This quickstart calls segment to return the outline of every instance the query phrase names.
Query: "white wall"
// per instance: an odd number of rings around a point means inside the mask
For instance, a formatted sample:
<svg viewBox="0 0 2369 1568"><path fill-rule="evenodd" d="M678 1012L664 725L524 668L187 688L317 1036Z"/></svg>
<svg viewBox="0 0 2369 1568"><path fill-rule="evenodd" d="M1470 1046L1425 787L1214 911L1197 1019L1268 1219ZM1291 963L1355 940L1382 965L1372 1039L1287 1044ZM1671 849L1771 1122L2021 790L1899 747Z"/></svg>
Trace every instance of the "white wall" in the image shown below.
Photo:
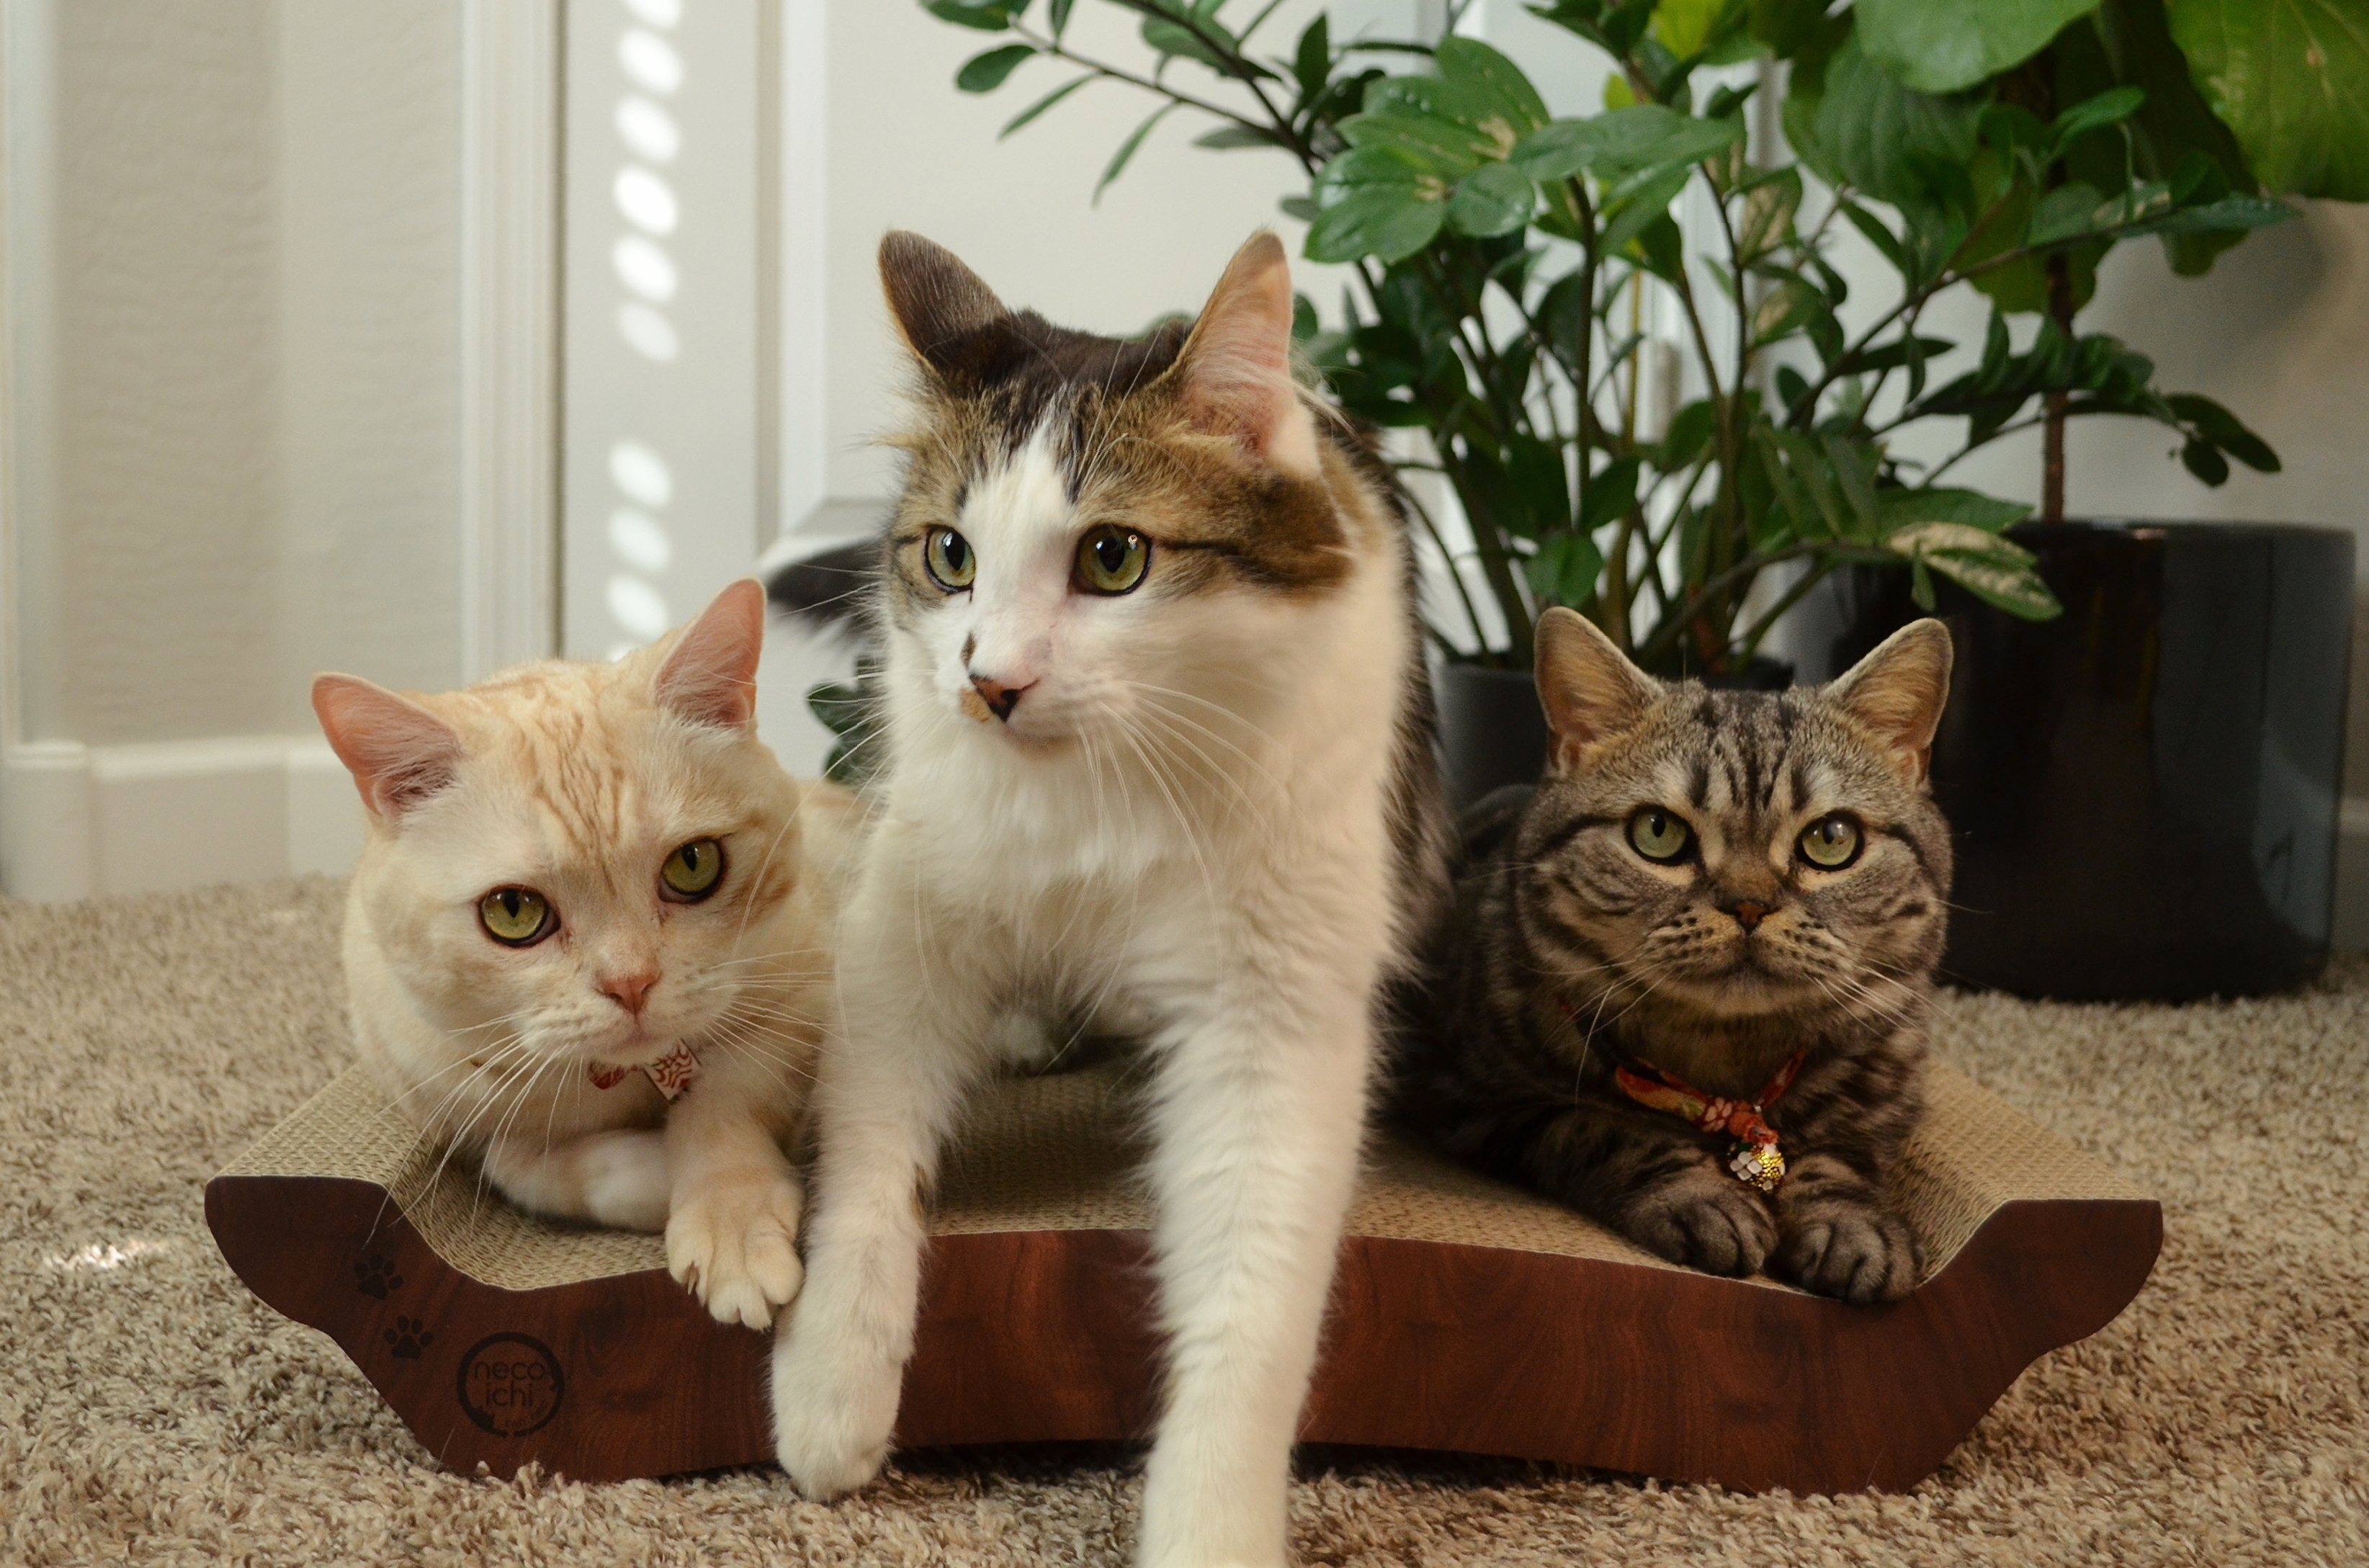
<svg viewBox="0 0 2369 1568"><path fill-rule="evenodd" d="M8 687L0 784L0 887L25 897L72 897L341 866L359 837L350 786L315 735L305 692L315 669L348 668L397 686L449 686L460 677L461 10L436 1L211 0L203 6L155 6L121 0L7 0L9 405L5 584L15 624L0 652Z"/></svg>

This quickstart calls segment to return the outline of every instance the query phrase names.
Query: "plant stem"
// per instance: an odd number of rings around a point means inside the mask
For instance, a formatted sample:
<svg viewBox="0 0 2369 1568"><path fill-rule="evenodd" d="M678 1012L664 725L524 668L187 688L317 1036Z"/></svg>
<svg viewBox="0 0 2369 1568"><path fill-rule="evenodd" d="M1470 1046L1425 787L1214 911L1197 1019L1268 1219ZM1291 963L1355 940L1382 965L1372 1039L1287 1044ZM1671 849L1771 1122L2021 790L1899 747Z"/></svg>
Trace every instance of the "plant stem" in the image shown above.
<svg viewBox="0 0 2369 1568"><path fill-rule="evenodd" d="M1410 487L1402 483L1397 486L1402 498L1415 514L1439 554L1472 633L1475 648L1485 658L1488 652L1485 632L1462 576L1457 555L1450 551L1434 519Z"/></svg>
<svg viewBox="0 0 2369 1568"><path fill-rule="evenodd" d="M1217 60L1222 62L1226 74L1236 77L1258 100L1261 108L1275 126L1291 135L1288 118L1279 113L1264 90L1258 78L1258 70L1226 40L1207 30L1199 17L1189 10L1178 11L1144 0L1115 0L1119 6L1153 19L1167 21L1182 26Z"/></svg>
<svg viewBox="0 0 2369 1568"><path fill-rule="evenodd" d="M1757 573L1779 563L1814 554L1817 547L1808 544L1797 544L1771 553L1752 552L1738 563L1710 578L1674 617L1665 618L1640 649L1639 663L1655 660L1675 650L1680 636L1702 620L1715 597L1739 585L1747 584Z"/></svg>
<svg viewBox="0 0 2369 1568"><path fill-rule="evenodd" d="M1714 445L1721 471L1710 540L1717 569L1711 581L1723 581L1734 563L1729 552L1741 517L1738 475L1741 438L1736 426L1741 389L1722 390L1718 371L1718 361L1702 323L1683 258L1677 273L1677 288L1709 388L1714 414ZM1715 590L1707 584L1688 587L1686 623L1696 626L1698 649L1707 666L1714 666L1726 651L1722 638L1714 649L1711 639L1719 629L1711 624L1719 610L1711 601ZM1683 561L1680 566L1681 579L1691 575L1692 567ZM1738 330L1745 326L1739 317Z"/></svg>
<svg viewBox="0 0 2369 1568"><path fill-rule="evenodd" d="M2037 427L2044 423L2044 417L2035 417L2004 425L1982 441L1971 442L1951 456L1925 475L1922 484L1928 487L1945 472L1976 450L2008 435Z"/></svg>
<svg viewBox="0 0 2369 1568"><path fill-rule="evenodd" d="M2042 521L2051 525L2064 522L2066 470L2065 442L2070 392L2060 390L2048 394L2045 400ZM2068 256L2060 249L2049 256L2045 267L2049 314L2068 342L2072 340L2075 309Z"/></svg>

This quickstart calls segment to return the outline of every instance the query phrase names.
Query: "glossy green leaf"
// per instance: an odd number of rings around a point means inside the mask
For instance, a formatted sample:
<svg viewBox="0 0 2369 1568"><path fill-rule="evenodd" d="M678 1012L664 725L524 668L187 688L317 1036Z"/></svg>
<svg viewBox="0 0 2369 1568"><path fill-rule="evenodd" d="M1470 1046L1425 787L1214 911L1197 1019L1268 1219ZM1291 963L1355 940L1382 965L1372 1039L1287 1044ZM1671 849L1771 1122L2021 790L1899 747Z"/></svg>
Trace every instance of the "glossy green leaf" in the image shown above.
<svg viewBox="0 0 2369 1568"><path fill-rule="evenodd" d="M2229 193L2254 194L2258 185L2232 132L2212 111L2192 80L2187 60L2171 39L2162 0L2106 0L2093 19L2115 77L2143 89L2146 99L2130 123L2134 132L2134 149L2142 175L2160 177L2194 157L2209 160L2228 189L2207 192L2205 200ZM2208 270L2217 254L2243 238L2241 230L2166 235L2164 244L2176 273L2193 275Z"/></svg>
<svg viewBox="0 0 2369 1568"><path fill-rule="evenodd" d="M1374 82L1366 89L1361 116L1400 117L1451 129L1457 143L1468 147L1474 161L1505 158L1524 133L1492 92L1469 81L1433 75L1390 76Z"/></svg>
<svg viewBox="0 0 2369 1568"><path fill-rule="evenodd" d="M1215 150L1231 150L1277 147L1287 145L1276 133L1257 126L1223 124L1194 139L1194 145Z"/></svg>
<svg viewBox="0 0 2369 1568"><path fill-rule="evenodd" d="M1752 186L1745 193L1737 223L1737 248L1747 264L1781 246L1792 237L1794 217L1803 194L1799 170L1787 168Z"/></svg>
<svg viewBox="0 0 2369 1568"><path fill-rule="evenodd" d="M1161 54L1192 59L1215 70L1227 71L1227 55L1239 53L1239 44L1233 34L1216 19L1217 6L1198 3L1188 7L1176 4L1168 7L1191 20L1171 20L1148 15L1141 24L1142 41Z"/></svg>
<svg viewBox="0 0 2369 1568"><path fill-rule="evenodd" d="M962 92L977 94L991 91L1001 86L1019 64L1035 56L1038 51L1027 44L1013 44L985 52L967 60L956 74L956 85Z"/></svg>
<svg viewBox="0 0 2369 1568"><path fill-rule="evenodd" d="M1355 150L1389 149L1444 178L1457 178L1496 155L1494 143L1478 132L1452 122L1408 113L1361 113L1340 121L1336 129Z"/></svg>
<svg viewBox="0 0 2369 1568"><path fill-rule="evenodd" d="M1104 171L1095 187L1093 200L1097 206L1103 191L1120 176L1151 130L1176 106L1171 102L1156 109L1141 122L1123 142Z"/></svg>
<svg viewBox="0 0 2369 1568"><path fill-rule="evenodd" d="M1677 165L1693 165L1726 150L1744 139L1742 120L1703 120L1658 105L1635 105L1585 119L1555 120L1530 133L1511 150L1510 161L1535 180L1560 179L1583 171L1608 183L1653 169Z"/></svg>
<svg viewBox="0 0 2369 1568"><path fill-rule="evenodd" d="M1800 278L1787 278L1768 290L1758 302L1751 316L1752 339L1757 348L1773 343L1803 326L1814 314L1825 307L1822 292Z"/></svg>
<svg viewBox="0 0 2369 1568"><path fill-rule="evenodd" d="M2095 8L2099 0L1855 0L1856 36L1869 57L1904 85L1930 95L1957 92L2015 66L2043 49L2069 21Z"/></svg>
<svg viewBox="0 0 2369 1568"><path fill-rule="evenodd" d="M1865 56L1855 34L1829 61L1815 118L1814 138L1845 180L1871 195L1894 203L1917 200L1928 192L1928 179L1919 165L1924 160L1945 166L1964 165L1974 153L1980 106L1928 95L1903 86Z"/></svg>
<svg viewBox="0 0 2369 1568"><path fill-rule="evenodd" d="M2094 233L2101 225L2096 219L2105 200L2100 191L2084 183L2072 182L2050 191L2037 202L2024 241L2031 246L2052 245Z"/></svg>
<svg viewBox="0 0 2369 1568"><path fill-rule="evenodd" d="M1051 34L1056 42L1061 41L1076 0L1050 0L1048 10L1048 22Z"/></svg>
<svg viewBox="0 0 2369 1568"><path fill-rule="evenodd" d="M2217 117L2234 132L2253 174L2273 193L2369 201L2369 0L2165 0L2171 35L2188 60L2194 83Z"/></svg>
<svg viewBox="0 0 2369 1568"><path fill-rule="evenodd" d="M2144 106L2146 95L2142 88L2125 86L2101 93L2061 113L2048 128L2049 145L2061 150L2077 137L2132 118Z"/></svg>
<svg viewBox="0 0 2369 1568"><path fill-rule="evenodd" d="M1564 532L1550 537L1526 565L1525 574L1531 588L1541 602L1576 607L1594 592L1604 565L1603 555L1592 537L1585 533Z"/></svg>
<svg viewBox="0 0 2369 1568"><path fill-rule="evenodd" d="M1476 39L1453 34L1438 43L1434 58L1442 77L1463 87L1496 111L1516 137L1546 124L1550 117L1545 103L1521 69L1503 53Z"/></svg>
<svg viewBox="0 0 2369 1568"><path fill-rule="evenodd" d="M1660 0L1652 20L1652 34L1674 55L1683 60L1701 52L1709 43L1713 29L1726 8L1726 0Z"/></svg>
<svg viewBox="0 0 2369 1568"><path fill-rule="evenodd" d="M1482 166L1459 183L1448 204L1444 222L1455 232L1477 238L1511 233L1528 223L1536 206L1537 193L1533 182L1510 164L1494 163Z"/></svg>
<svg viewBox="0 0 2369 1568"><path fill-rule="evenodd" d="M1642 464L1639 458L1629 457L1613 460L1588 478L1583 508L1576 526L1585 534L1611 522L1635 506Z"/></svg>
<svg viewBox="0 0 2369 1568"><path fill-rule="evenodd" d="M1887 536L1902 529L1923 523L1948 523L1997 534L2028 516L2032 509L2027 504L2001 500L1967 489L1940 487L1888 490L1879 496L1879 516L1882 528Z"/></svg>
<svg viewBox="0 0 2369 1568"><path fill-rule="evenodd" d="M1303 104L1311 102L1323 93L1328 83L1332 63L1328 15L1321 11L1300 34L1294 53L1294 74Z"/></svg>
<svg viewBox="0 0 2369 1568"><path fill-rule="evenodd" d="M2209 486L2217 486L2226 482L2230 472L2226 460L2220 450L2208 441L2192 439L2183 445L2180 454L2182 463L2197 478Z"/></svg>
<svg viewBox="0 0 2369 1568"><path fill-rule="evenodd" d="M2257 228L2292 221L2301 214L2288 203L2263 198L2240 195L2169 212L2142 223L2135 232L2174 235L2244 233Z"/></svg>
<svg viewBox="0 0 2369 1568"><path fill-rule="evenodd" d="M1091 74L1079 76L1049 92L1006 122L999 132L998 140L1008 137L1022 129L1059 102L1095 78Z"/></svg>
<svg viewBox="0 0 2369 1568"><path fill-rule="evenodd" d="M2205 439L2259 472L2280 473L2282 464L2274 451L2226 407L2210 398L2192 394L2169 395L2165 403L2180 418L2193 425Z"/></svg>
<svg viewBox="0 0 2369 1568"><path fill-rule="evenodd" d="M1310 225L1304 250L1309 259L1345 263L1370 257L1392 262L1423 248L1436 235L1444 220L1446 205L1440 199L1418 197L1411 190L1370 190L1350 196L1323 209Z"/></svg>
<svg viewBox="0 0 2369 1568"><path fill-rule="evenodd" d="M1681 192L1692 175L1692 166L1681 165L1668 169L1635 187L1615 211L1608 209L1608 220L1600 243L1605 253L1616 253L1642 234L1650 224L1664 217L1671 201Z"/></svg>
<svg viewBox="0 0 2369 1568"><path fill-rule="evenodd" d="M1661 443L1661 464L1665 469L1682 468L1695 461L1708 444L1715 421L1714 411L1707 400L1698 399L1685 406L1673 417Z"/></svg>
<svg viewBox="0 0 2369 1568"><path fill-rule="evenodd" d="M1977 526L1935 520L1910 524L1885 537L1884 545L1917 564L1953 580L1989 603L2026 620L2049 620L2062 613L2062 606L2033 569L2034 556L2020 546Z"/></svg>
<svg viewBox="0 0 2369 1568"><path fill-rule="evenodd" d="M1009 29L1016 16L1025 10L1029 0L924 0L926 9L943 20L980 30L1001 31Z"/></svg>
<svg viewBox="0 0 2369 1568"><path fill-rule="evenodd" d="M1449 188L1419 160L1419 155L1391 143L1357 147L1334 158L1317 173L1310 191L1320 209L1354 196L1379 189L1398 189L1410 194L1428 191L1430 200L1444 200Z"/></svg>

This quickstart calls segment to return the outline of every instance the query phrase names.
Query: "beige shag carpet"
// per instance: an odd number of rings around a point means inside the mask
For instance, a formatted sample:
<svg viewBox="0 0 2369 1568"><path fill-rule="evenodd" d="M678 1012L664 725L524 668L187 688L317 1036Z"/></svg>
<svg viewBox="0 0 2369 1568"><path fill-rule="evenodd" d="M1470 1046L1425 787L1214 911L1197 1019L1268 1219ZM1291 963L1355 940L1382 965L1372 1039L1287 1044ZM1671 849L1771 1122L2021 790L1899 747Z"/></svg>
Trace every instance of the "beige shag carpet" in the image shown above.
<svg viewBox="0 0 2369 1568"><path fill-rule="evenodd" d="M498 1482L441 1471L326 1337L280 1319L248 1294L215 1253L200 1214L206 1178L345 1063L335 952L339 886L315 881L51 909L0 903L0 1563L1116 1563L1131 1550L1138 1505L1134 1450L1065 1448L907 1456L884 1482L838 1507L802 1504L772 1469L593 1488L550 1478ZM2032 1368L1938 1474L1909 1495L1749 1496L1505 1462L1332 1450L1306 1455L1293 1500L1295 1549L1302 1563L2207 1564L2369 1562L2369 1233L2364 1233L2364 1119L2369 1117L2369 961L2346 959L2305 996L2182 1009L2075 1007L1965 997L1944 1005L1938 1048L1982 1082L2163 1196L2168 1239L2154 1281L2114 1325Z"/></svg>

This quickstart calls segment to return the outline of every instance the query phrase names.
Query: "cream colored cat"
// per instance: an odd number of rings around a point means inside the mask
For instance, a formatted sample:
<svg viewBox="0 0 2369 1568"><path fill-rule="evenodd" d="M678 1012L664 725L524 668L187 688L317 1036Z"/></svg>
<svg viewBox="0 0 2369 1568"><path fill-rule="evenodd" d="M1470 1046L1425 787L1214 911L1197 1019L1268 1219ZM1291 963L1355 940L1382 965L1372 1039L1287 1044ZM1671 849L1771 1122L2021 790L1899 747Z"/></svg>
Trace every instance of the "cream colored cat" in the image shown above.
<svg viewBox="0 0 2369 1568"><path fill-rule="evenodd" d="M669 1268L721 1320L761 1328L798 1293L801 1181L788 1158L830 1006L834 871L857 823L852 795L788 777L755 735L752 684L764 630L762 589L745 580L730 587L691 625L612 664L544 660L452 693L399 695L349 675L323 674L313 686L315 711L368 806L368 840L351 885L342 944L352 1024L361 1057L428 1136L478 1162L489 1183L521 1207L544 1214L665 1234Z"/></svg>

